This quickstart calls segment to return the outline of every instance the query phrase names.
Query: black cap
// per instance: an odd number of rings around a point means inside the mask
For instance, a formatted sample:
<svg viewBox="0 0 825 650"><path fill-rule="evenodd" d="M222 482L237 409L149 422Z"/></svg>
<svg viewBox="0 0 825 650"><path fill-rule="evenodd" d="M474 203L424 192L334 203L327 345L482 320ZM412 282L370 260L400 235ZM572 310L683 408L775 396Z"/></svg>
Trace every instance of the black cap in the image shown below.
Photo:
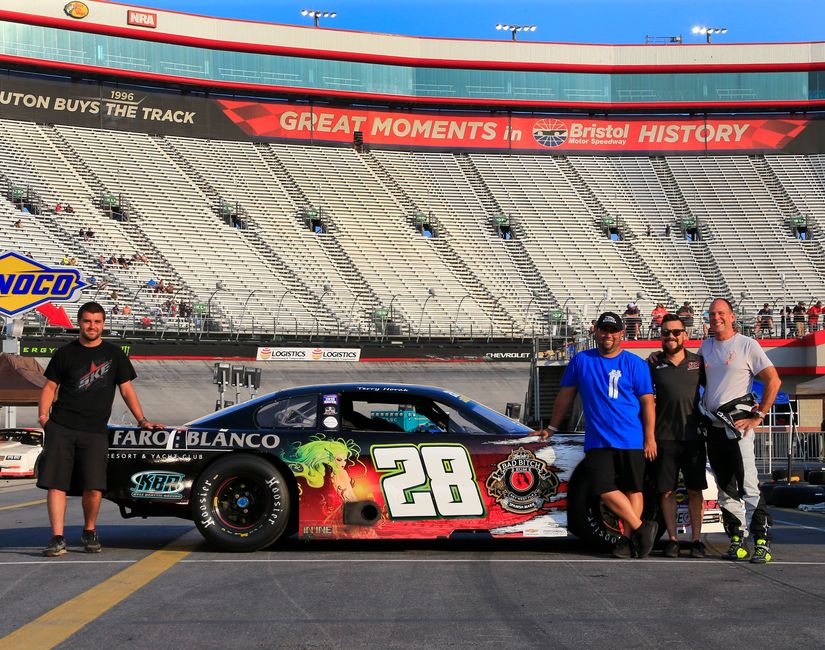
<svg viewBox="0 0 825 650"><path fill-rule="evenodd" d="M610 312L604 312L599 317L596 323L596 329L611 329L615 331L621 331L625 329L621 318L616 313Z"/></svg>

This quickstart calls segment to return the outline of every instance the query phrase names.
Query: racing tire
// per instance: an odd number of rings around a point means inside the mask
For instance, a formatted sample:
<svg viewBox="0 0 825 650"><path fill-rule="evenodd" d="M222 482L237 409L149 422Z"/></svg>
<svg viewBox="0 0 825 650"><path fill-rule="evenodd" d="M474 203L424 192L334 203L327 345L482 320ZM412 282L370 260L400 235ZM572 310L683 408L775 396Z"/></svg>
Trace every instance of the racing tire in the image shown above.
<svg viewBox="0 0 825 650"><path fill-rule="evenodd" d="M771 495L772 505L779 507L792 508L796 508L801 504L813 504L825 502L825 486L818 486L803 484L794 484L790 485L777 485L774 489Z"/></svg>
<svg viewBox="0 0 825 650"><path fill-rule="evenodd" d="M816 485L825 485L825 471L821 470L811 470L807 472L807 477L806 479L809 484Z"/></svg>
<svg viewBox="0 0 825 650"><path fill-rule="evenodd" d="M231 454L218 460L203 471L193 485L192 498L192 514L197 528L208 542L221 550L237 552L251 552L265 548L275 543L283 534L289 524L291 503L288 485L279 469L263 457L247 454Z"/></svg>
<svg viewBox="0 0 825 650"><path fill-rule="evenodd" d="M621 536L619 522L604 505L599 497L592 492L592 478L585 468L579 465L574 471L568 484L568 505L567 510L569 531L581 540L591 549L598 552L609 552L616 544Z"/></svg>

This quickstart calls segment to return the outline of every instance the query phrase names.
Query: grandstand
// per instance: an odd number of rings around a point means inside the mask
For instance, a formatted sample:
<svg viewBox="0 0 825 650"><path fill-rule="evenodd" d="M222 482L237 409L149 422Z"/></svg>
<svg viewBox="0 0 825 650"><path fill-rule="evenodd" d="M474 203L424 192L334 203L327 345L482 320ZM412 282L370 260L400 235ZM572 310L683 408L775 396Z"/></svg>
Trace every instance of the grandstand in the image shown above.
<svg viewBox="0 0 825 650"><path fill-rule="evenodd" d="M277 25L245 24L89 1L89 15L80 21L64 14L64 2L9 0L0 11L0 177L6 199L0 202L0 248L25 252L48 263L74 258L84 278L95 278L84 294L132 313L115 315L114 326L174 333L244 337L321 333L343 337L390 333L410 337L520 337L585 328L598 311L637 301L645 315L660 301L673 309L688 299L699 314L714 295L731 299L747 321L765 301L775 307L825 297L825 132L817 112L825 103L825 51L821 44L741 46L576 46L448 41L338 32L325 42L312 30ZM703 84L670 87L682 66ZM134 12L154 15L156 30L130 18ZM149 262L107 263L112 256L130 258L138 252ZM394 81L392 76L411 69L420 82ZM593 81L607 70L611 84L597 91ZM57 204L71 204L73 213L55 212ZM190 317L180 315L184 302L194 306ZM574 70L560 87L564 66ZM162 278L170 293L155 290ZM678 128L679 139L661 137Z"/></svg>

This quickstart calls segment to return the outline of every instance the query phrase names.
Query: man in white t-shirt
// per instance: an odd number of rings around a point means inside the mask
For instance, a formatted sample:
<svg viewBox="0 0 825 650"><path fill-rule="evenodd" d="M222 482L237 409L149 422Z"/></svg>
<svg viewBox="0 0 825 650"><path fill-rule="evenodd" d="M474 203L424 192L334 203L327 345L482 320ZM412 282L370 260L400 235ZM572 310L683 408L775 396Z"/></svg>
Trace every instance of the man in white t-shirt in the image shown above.
<svg viewBox="0 0 825 650"><path fill-rule="evenodd" d="M716 299L710 304L709 315L711 329L715 331L715 336L703 342L699 351L705 366L706 386L702 401L703 410L710 420L707 442L708 458L716 478L725 529L731 540L730 546L723 558L743 561L750 556L743 542L748 530L754 539L754 552L750 559L752 563L763 564L772 560L769 531L772 521L760 492L754 450L754 428L759 426L774 402L781 384L777 371L758 342L736 332L734 328L735 318L731 304L726 299ZM720 406L751 393L754 376L765 384L761 402L752 407L752 416L739 419L731 426L727 426L715 415Z"/></svg>

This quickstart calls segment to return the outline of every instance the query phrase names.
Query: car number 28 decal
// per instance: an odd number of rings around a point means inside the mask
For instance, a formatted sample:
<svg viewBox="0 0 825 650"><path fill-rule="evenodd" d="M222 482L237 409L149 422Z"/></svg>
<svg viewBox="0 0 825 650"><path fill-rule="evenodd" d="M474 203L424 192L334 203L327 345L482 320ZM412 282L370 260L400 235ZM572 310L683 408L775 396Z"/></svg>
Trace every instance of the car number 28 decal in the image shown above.
<svg viewBox="0 0 825 650"><path fill-rule="evenodd" d="M486 514L469 453L463 446L446 444L422 444L418 445L375 445L370 448L373 464L377 472L382 473L381 487L391 519L414 518L478 518Z"/></svg>

